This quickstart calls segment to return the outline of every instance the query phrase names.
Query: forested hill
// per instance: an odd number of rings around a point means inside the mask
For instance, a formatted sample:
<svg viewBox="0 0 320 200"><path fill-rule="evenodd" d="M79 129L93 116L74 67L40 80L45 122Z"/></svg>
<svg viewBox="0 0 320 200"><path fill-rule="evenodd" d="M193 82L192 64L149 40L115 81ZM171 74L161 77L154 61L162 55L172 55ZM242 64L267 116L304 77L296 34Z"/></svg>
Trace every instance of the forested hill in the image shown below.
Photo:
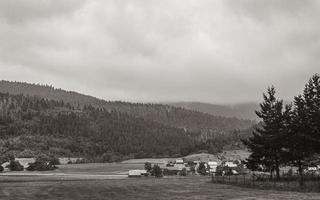
<svg viewBox="0 0 320 200"><path fill-rule="evenodd" d="M8 154L13 154L18 157L33 157L39 154L46 154L58 156L71 156L84 157L92 161L99 162L111 162L129 158L169 156L182 156L200 150L206 150L210 152L219 151L225 145L232 144L240 140L239 132L233 132L232 135L220 137L217 135L213 138L204 139L199 137L200 133L165 125L157 122L115 111L111 111L103 108L96 108L92 106L84 106L80 109L62 101L49 100L33 96L16 95L0 93L0 153L2 156Z"/></svg>
<svg viewBox="0 0 320 200"><path fill-rule="evenodd" d="M91 105L95 107L105 108L106 110L119 112L149 120L173 127L182 128L192 131L199 131L205 135L216 133L222 133L226 134L231 131L236 130L243 130L247 129L253 125L253 121L234 118L221 117L203 113L202 112L189 110L168 105L119 102L119 101L114 102L102 100L97 98L73 92L66 91L61 89L56 89L51 86L5 81L0 81L0 92L3 92L11 94L20 94L34 96L51 100L63 101L77 108L83 107L85 105Z"/></svg>
<svg viewBox="0 0 320 200"><path fill-rule="evenodd" d="M258 118L255 112L259 107L259 103L240 103L232 105L223 105L207 103L197 102L169 102L171 103L166 103L173 106L202 112L207 113L212 115L228 117L236 117L242 119L244 119L257 120Z"/></svg>

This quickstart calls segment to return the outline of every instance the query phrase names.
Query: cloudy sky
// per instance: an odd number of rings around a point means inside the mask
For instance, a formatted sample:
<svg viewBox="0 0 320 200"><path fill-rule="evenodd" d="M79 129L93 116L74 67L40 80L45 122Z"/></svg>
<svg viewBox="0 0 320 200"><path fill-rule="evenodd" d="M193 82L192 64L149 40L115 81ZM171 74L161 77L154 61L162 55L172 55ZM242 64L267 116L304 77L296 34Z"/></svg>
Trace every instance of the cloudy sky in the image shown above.
<svg viewBox="0 0 320 200"><path fill-rule="evenodd" d="M199 101L217 103L232 103L261 100L261 93L270 85L275 85L281 98L290 99L299 93L311 75L320 71L320 1L282 0L210 0L135 0L86 0L0 0L0 79L47 84L56 87L80 92L109 100L120 100L144 102L175 101Z"/></svg>

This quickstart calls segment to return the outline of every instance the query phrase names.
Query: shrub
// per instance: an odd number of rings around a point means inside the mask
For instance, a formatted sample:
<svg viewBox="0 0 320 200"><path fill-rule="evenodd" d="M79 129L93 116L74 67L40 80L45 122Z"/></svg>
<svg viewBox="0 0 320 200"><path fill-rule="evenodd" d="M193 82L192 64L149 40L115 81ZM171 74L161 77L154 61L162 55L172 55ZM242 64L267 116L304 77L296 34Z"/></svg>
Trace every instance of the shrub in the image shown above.
<svg viewBox="0 0 320 200"><path fill-rule="evenodd" d="M145 170L148 172L150 172L152 170L152 166L151 163L147 162L146 162L144 166Z"/></svg>
<svg viewBox="0 0 320 200"><path fill-rule="evenodd" d="M54 158L49 158L46 156L42 156L44 155L37 157L34 163L29 163L29 166L27 168L28 171L47 171L57 169L57 167L52 163L57 163L57 160Z"/></svg>
<svg viewBox="0 0 320 200"><path fill-rule="evenodd" d="M166 176L173 176L178 174L179 172L179 170L170 170L166 168L164 169L163 170L163 175Z"/></svg>
<svg viewBox="0 0 320 200"><path fill-rule="evenodd" d="M61 164L59 158L54 156L51 156L49 159L49 164L52 165L60 165Z"/></svg>
<svg viewBox="0 0 320 200"><path fill-rule="evenodd" d="M25 168L21 165L19 161L11 160L8 167L11 171L23 171L24 169Z"/></svg>
<svg viewBox="0 0 320 200"><path fill-rule="evenodd" d="M161 168L157 165L154 165L152 169L152 175L158 178L162 177L163 175Z"/></svg>
<svg viewBox="0 0 320 200"><path fill-rule="evenodd" d="M179 173L180 176L187 176L187 172L186 168L183 168Z"/></svg>
<svg viewBox="0 0 320 200"><path fill-rule="evenodd" d="M191 166L190 168L190 172L193 174L195 174L196 170L195 171L195 166Z"/></svg>
<svg viewBox="0 0 320 200"><path fill-rule="evenodd" d="M197 170L198 173L202 175L206 175L207 174L206 169L205 163L203 162L202 161L199 165L198 169Z"/></svg>

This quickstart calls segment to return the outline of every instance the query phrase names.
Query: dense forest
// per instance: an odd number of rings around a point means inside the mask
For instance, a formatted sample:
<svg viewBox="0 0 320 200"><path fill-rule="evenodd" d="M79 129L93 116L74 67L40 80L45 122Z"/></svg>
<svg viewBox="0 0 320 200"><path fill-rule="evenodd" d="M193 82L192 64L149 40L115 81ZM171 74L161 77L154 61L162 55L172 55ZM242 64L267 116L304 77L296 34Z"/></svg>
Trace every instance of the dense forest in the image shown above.
<svg viewBox="0 0 320 200"><path fill-rule="evenodd" d="M259 103L249 102L245 103L227 104L217 104L198 102L168 102L167 104L177 107L179 107L191 110L199 111L205 113L212 114L210 115L229 117L236 117L240 119L243 119L258 120L258 118L255 113L255 109L256 111L259 107Z"/></svg>
<svg viewBox="0 0 320 200"><path fill-rule="evenodd" d="M116 101L107 101L95 98L90 96L55 88L51 86L7 81L0 81L0 92L12 94L20 94L32 96L36 96L50 100L63 101L75 107L80 109L87 105L91 105L97 108L103 108L109 111L114 111L128 114L137 117L143 118L147 120L151 120L162 124L185 129L192 131L199 131L206 134L214 133L225 134L231 132L234 130L245 130L252 126L254 122L250 120L244 120L242 119L222 117L182 108L179 108L167 105L146 103L132 103Z"/></svg>
<svg viewBox="0 0 320 200"><path fill-rule="evenodd" d="M168 117L168 123L159 123L158 121L131 115L125 112L87 105L77 107L69 103L62 101L50 100L34 96L15 95L6 93L0 93L0 150L2 155L9 154L13 154L17 157L33 157L43 153L56 156L63 156L86 157L89 161L102 162L110 162L130 158L154 157L169 156L181 156L201 150L212 152L220 151L225 145L237 144L241 138L241 132L238 130L234 130L229 133L221 131L216 133L206 132L172 126Z"/></svg>
<svg viewBox="0 0 320 200"><path fill-rule="evenodd" d="M0 81L1 103L1 110L0 129L2 137L1 143L2 151L10 151L18 156L29 157L42 152L59 156L79 156L98 161L111 161L119 159L135 157L149 157L185 155L192 152L203 151L216 152L226 148L230 149L243 147L240 140L250 135L250 129L254 123L253 121L234 118L221 117L167 105L118 102L110 102L74 92L70 92L60 89L56 89L51 86L7 81Z"/></svg>

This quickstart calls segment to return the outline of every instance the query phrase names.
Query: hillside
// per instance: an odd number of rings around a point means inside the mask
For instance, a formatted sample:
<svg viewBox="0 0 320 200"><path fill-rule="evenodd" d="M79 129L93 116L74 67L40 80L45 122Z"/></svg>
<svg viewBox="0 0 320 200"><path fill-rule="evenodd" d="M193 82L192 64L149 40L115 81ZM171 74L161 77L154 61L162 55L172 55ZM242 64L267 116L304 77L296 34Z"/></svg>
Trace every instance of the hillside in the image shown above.
<svg viewBox="0 0 320 200"><path fill-rule="evenodd" d="M82 110L74 109L72 106L61 101L46 100L35 97L26 97L22 95L12 95L0 93L0 134L1 132L0 146L1 156L10 153L20 157L32 157L41 153L67 157L71 156L82 157L95 161L115 161L126 157L164 156L185 155L196 150L197 146L202 146L201 142L196 140L194 133L173 127L166 126L161 124L114 111L110 112L103 109L97 109L91 106L85 106Z"/></svg>
<svg viewBox="0 0 320 200"><path fill-rule="evenodd" d="M155 157L171 157L184 156L194 152L205 151L212 153L219 152L226 146L237 144L241 138L240 131L234 131L230 134L218 133L208 136L201 132L195 132L188 130L163 124L150 120L134 116L120 112L107 110L103 108L96 108L90 105L79 108L74 108L71 104L32 96L16 95L0 93L0 158L5 155L12 154L19 157L33 157L40 154L45 154L63 157L86 157L89 161L102 162L109 162L132 158Z"/></svg>
<svg viewBox="0 0 320 200"><path fill-rule="evenodd" d="M217 116L230 117L235 117L241 119L257 120L257 115L256 117L255 110L259 109L259 104L257 103L243 103L232 105L222 105L206 103L196 102L171 102L173 103L168 103L166 104L171 105L177 107L201 112L206 113Z"/></svg>
<svg viewBox="0 0 320 200"><path fill-rule="evenodd" d="M254 122L250 120L244 120L233 117L234 118L215 116L210 114L167 105L155 104L131 103L116 101L114 102L102 100L97 98L73 92L66 91L61 89L56 89L51 86L5 81L0 81L0 92L12 94L20 94L34 96L51 100L62 101L69 103L76 108L80 108L86 105L91 105L95 107L104 108L110 111L116 111L160 123L165 125L179 128L183 128L187 130L204 133L206 135L216 133L226 133L235 130L245 130L252 126Z"/></svg>

